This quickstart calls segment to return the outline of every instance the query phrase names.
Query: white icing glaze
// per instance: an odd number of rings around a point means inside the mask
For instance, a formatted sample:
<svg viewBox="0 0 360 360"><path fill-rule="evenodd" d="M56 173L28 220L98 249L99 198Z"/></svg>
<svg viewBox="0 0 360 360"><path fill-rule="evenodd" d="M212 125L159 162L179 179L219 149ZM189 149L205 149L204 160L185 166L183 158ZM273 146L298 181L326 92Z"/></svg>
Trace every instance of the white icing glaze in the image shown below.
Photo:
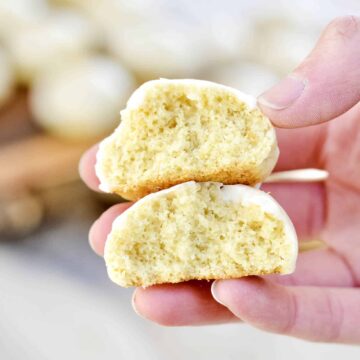
<svg viewBox="0 0 360 360"><path fill-rule="evenodd" d="M115 130L115 132L100 142L98 150L96 154L95 172L97 177L99 180L99 189L104 192L109 194L112 190L111 186L107 180L107 177L105 173L102 168L102 164L105 160L106 153L105 150L107 144L112 142L114 137L115 137L117 132ZM119 129L121 125L121 124L118 128Z"/></svg>
<svg viewBox="0 0 360 360"><path fill-rule="evenodd" d="M267 178L271 173L271 172L276 164L280 154L280 151L278 145L277 145L275 128L272 128L271 134L269 134L274 140L272 149L269 153L268 157L264 159L260 167L259 166L262 176L262 178Z"/></svg>
<svg viewBox="0 0 360 360"><path fill-rule="evenodd" d="M155 85L170 84L178 84L185 85L194 86L198 88L210 88L222 90L229 92L235 95L240 101L245 103L250 109L255 109L257 102L256 98L250 95L243 93L236 89L223 85L208 81L203 80L191 79L159 79L157 80L152 80L145 83L136 90L129 99L127 105L127 109L133 109L138 107L142 102L145 96L147 91L152 89Z"/></svg>
<svg viewBox="0 0 360 360"><path fill-rule="evenodd" d="M242 185L225 185L215 182L207 182L218 185L220 198L224 201L229 201L241 204L246 206L252 204L259 205L262 209L283 222L284 226L284 230L287 238L292 245L292 259L294 260L287 270L290 274L294 269L298 251L298 243L296 231L289 217L276 200L267 193L253 187ZM181 188L185 187L194 186L208 183L196 183L194 180L189 182L183 183L161 191L147 195L136 203L122 214L115 219L112 225L112 229L119 229L124 225L129 215L144 203L154 198L162 197Z"/></svg>
<svg viewBox="0 0 360 360"><path fill-rule="evenodd" d="M309 168L310 169L301 169L285 171L275 172L271 174L268 178L266 178L265 182L318 182L322 182L327 180L329 176L329 172L325 170Z"/></svg>

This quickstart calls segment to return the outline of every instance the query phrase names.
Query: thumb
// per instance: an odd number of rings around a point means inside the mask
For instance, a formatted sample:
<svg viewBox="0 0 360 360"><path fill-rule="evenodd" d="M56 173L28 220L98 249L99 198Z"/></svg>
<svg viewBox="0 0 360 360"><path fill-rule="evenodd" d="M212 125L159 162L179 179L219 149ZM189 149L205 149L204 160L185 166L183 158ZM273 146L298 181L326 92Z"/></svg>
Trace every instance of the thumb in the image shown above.
<svg viewBox="0 0 360 360"><path fill-rule="evenodd" d="M346 16L335 19L327 26L315 47L307 58L289 75L279 83L258 97L258 104L262 110L272 121L277 127L293 128L312 125L330 120L346 112L360 101L360 17L352 16Z"/></svg>

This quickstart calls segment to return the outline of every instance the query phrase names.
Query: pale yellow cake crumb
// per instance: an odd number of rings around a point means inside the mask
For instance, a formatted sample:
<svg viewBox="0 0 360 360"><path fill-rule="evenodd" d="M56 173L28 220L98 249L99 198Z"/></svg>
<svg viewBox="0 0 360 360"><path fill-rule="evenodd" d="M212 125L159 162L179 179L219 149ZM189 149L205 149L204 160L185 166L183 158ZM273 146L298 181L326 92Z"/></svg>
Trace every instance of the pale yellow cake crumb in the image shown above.
<svg viewBox="0 0 360 360"><path fill-rule="evenodd" d="M189 182L147 196L134 205L114 221L112 230L107 240L105 250L105 259L109 276L116 283L122 286L146 286L163 283L174 283L194 279L222 279L235 278L247 275L278 274L291 273L294 269L297 253L297 240L295 231L287 215L270 195L248 186L240 185L223 186L218 183L201 183Z"/></svg>

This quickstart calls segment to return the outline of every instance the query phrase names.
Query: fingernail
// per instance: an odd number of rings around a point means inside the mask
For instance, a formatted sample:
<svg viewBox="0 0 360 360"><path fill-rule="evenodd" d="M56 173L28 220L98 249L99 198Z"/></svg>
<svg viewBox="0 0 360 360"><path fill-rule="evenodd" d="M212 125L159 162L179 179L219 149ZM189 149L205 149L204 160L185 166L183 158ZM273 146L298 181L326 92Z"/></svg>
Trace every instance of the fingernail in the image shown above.
<svg viewBox="0 0 360 360"><path fill-rule="evenodd" d="M140 317L144 319L146 319L138 310L136 306L136 295L137 289L135 289L132 296L131 303L133 309L136 314Z"/></svg>
<svg viewBox="0 0 360 360"><path fill-rule="evenodd" d="M224 306L226 306L226 304L222 302L219 296L217 289L218 284L218 280L217 280L213 281L213 282L211 286L211 293L214 299L219 303Z"/></svg>
<svg viewBox="0 0 360 360"><path fill-rule="evenodd" d="M88 237L88 241L91 248L98 256L102 256L102 254L99 254L97 250L96 249L95 244L94 246L96 236L95 231L96 233L96 228L98 221L97 219L92 225L89 231Z"/></svg>
<svg viewBox="0 0 360 360"><path fill-rule="evenodd" d="M298 78L292 75L290 75L268 90L259 96L257 100L260 105L276 110L282 110L287 108L291 106L302 94L307 84L307 80Z"/></svg>

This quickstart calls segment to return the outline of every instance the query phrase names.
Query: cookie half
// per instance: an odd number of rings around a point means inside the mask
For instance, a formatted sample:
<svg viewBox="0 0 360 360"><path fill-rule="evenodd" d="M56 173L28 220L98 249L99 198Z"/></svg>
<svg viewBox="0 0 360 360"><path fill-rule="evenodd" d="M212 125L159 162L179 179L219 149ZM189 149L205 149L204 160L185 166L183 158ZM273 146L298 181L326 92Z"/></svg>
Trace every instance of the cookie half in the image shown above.
<svg viewBox="0 0 360 360"><path fill-rule="evenodd" d="M227 184L242 184L253 185L262 181L269 175L274 167L279 155L275 132L270 122L256 107L256 100L234 89L206 81L196 80L161 80L148 81L134 92L128 101L126 109L121 112L121 123L114 133L100 144L97 156L96 171L103 191L116 193L127 199L136 200L150 193L192 180L200 182L215 181Z"/></svg>
<svg viewBox="0 0 360 360"><path fill-rule="evenodd" d="M298 248L296 233L290 220L278 203L267 193L245 185L224 185L212 182L199 183L188 182L147 196L140 200L115 220L105 246L105 259L109 276L114 282L122 286L146 286L163 283L174 283L195 279L229 279L248 275L279 274L288 274L294 271Z"/></svg>

